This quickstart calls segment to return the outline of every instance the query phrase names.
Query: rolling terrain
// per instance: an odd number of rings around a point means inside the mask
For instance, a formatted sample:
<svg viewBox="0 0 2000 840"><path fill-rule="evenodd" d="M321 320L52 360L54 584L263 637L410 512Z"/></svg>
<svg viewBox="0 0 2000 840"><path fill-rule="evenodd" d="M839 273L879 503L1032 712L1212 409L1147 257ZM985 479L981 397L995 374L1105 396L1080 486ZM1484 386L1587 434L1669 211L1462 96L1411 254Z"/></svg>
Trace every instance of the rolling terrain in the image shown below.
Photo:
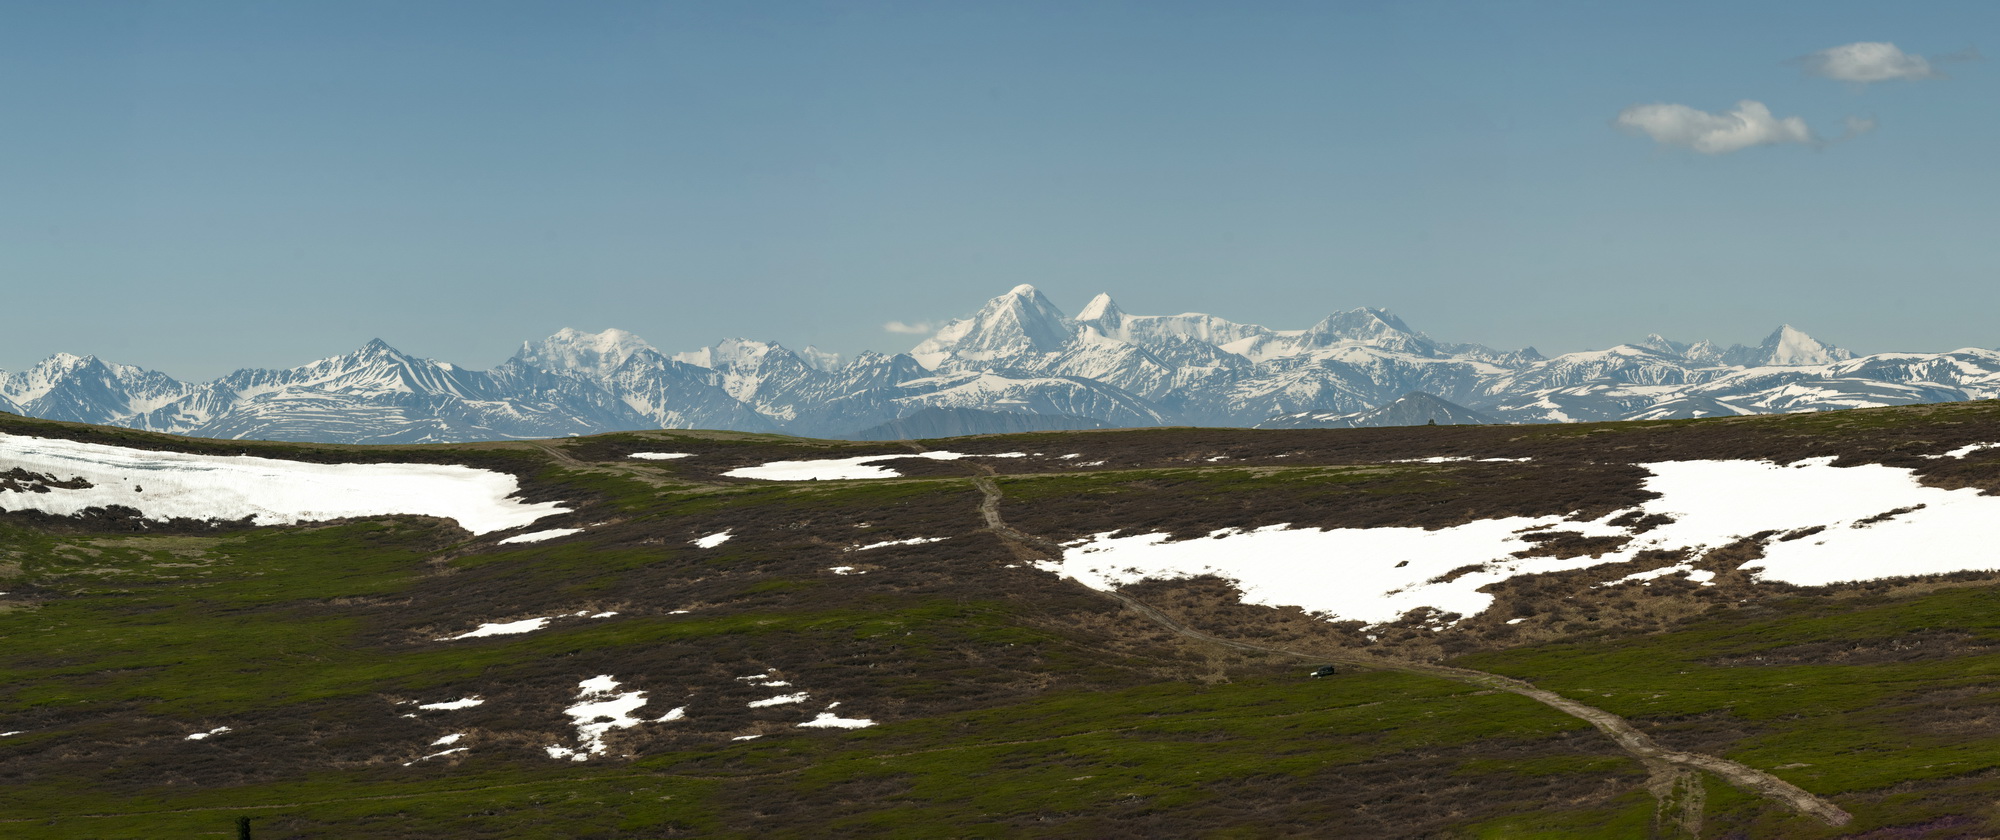
<svg viewBox="0 0 2000 840"><path fill-rule="evenodd" d="M260 837L1584 837L1984 837L2000 833L2000 553L2000 403L1970 402L1777 416L1542 425L1243 430L1177 427L1039 432L899 442L842 442L743 432L643 431L549 440L363 446L213 440L0 414L0 835L26 837L228 836L246 815Z"/></svg>

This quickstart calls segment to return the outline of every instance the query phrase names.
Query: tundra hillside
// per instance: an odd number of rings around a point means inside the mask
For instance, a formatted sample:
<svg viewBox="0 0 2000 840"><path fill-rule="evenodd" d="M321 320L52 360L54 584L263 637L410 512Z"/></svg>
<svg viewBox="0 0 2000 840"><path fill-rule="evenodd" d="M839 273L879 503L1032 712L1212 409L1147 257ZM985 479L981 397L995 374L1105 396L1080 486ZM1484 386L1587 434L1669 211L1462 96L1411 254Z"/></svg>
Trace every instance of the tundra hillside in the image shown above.
<svg viewBox="0 0 2000 840"><path fill-rule="evenodd" d="M1763 417L1559 425L1267 430L1154 428L855 443L733 432L635 432L546 441L374 446L208 440L0 415L0 835L28 838L230 837L243 816L259 838L996 837L1984 837L2000 833L2000 556L1988 548L2000 534L2000 403L1975 402Z"/></svg>

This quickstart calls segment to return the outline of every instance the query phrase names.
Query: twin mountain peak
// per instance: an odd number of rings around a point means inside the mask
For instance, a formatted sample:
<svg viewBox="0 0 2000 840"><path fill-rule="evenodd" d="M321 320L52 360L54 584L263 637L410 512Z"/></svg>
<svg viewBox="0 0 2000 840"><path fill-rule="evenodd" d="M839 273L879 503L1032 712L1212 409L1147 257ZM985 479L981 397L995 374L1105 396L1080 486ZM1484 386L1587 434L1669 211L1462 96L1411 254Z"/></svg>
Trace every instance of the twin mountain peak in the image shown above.
<svg viewBox="0 0 2000 840"><path fill-rule="evenodd" d="M156 371L61 353L26 371L0 375L0 411L206 437L338 442L427 442L550 437L647 428L717 428L829 437L889 438L925 429L952 433L1168 425L1299 427L1479 422L1557 422L1753 414L1990 398L2000 393L2000 353L1982 349L1858 357L1786 325L1755 346L1684 343L1653 335L1629 345L1546 358L1532 348L1511 351L1435 341L1384 310L1364 308L1335 313L1305 329L1281 330L1201 314L1131 315L1100 293L1071 318L1031 285L1021 285L987 302L975 315L949 322L906 354L864 353L847 360L811 347L798 352L770 342L733 339L671 356L623 329L591 333L570 329L524 344L510 360L484 372L407 355L378 339L352 353L285 370L244 369L208 383L181 382Z"/></svg>

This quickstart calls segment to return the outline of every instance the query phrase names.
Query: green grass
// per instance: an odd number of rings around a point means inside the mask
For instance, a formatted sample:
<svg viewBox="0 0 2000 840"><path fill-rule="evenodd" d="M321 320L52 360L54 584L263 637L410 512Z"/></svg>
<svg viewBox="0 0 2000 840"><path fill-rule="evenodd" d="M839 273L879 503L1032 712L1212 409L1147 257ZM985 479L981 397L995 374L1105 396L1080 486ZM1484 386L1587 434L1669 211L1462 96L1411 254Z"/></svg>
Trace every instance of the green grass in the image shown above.
<svg viewBox="0 0 2000 840"><path fill-rule="evenodd" d="M1642 723L1653 721L1665 727L1662 739L1671 746L1676 728L1745 730L1722 754L1824 795L1890 789L1902 784L1961 786L2000 768L2000 732L1986 726L1961 731L1929 728L1939 710L1925 698L1945 695L1953 708L1984 707L2000 713L2000 651L1984 648L1909 661L1848 665L1755 663L1754 657L1814 643L1861 645L1890 643L1920 631L1943 629L1967 632L1977 639L2000 639L2000 592L1982 587L1949 589L1907 598L1862 600L1798 599L1760 617L1721 616L1667 633L1627 639L1550 645L1462 657L1459 664L1519 677ZM1892 823L1899 809L1862 799L1854 809L1864 823Z"/></svg>
<svg viewBox="0 0 2000 840"><path fill-rule="evenodd" d="M816 577L799 557L847 544L858 521L894 518L975 528L978 496L967 476L702 488L549 465L541 453L469 446L452 451L538 463L535 481L568 488L621 524L571 540L461 554L479 543L435 522L391 519L186 536L60 534L0 521L0 589L30 588L39 606L0 611L0 722L39 715L75 721L1 740L0 821L0 837L229 837L237 814L256 815L261 837L531 837L1112 836L1132 825L1158 836L1258 837L1349 825L1365 810L1417 809L1430 786L1465 800L1453 837L1645 837L1654 817L1643 769L1578 720L1515 695L1386 671L1304 680L1296 663L1249 659L1220 664L1117 623L1128 618L1082 592L949 589L957 577L999 565L998 547L966 538L942 544L932 579L897 579L894 553L867 577ZM1650 636L1600 635L1464 656L1457 663L1518 677L1630 718L1669 746L1697 745L1837 798L1863 829L1964 817L1969 831L2000 828L1989 781L2000 769L2000 732L1978 716L1999 704L2000 589L1971 586L1906 596L1798 597L1723 611ZM567 764L477 752L462 764L299 769L279 777L203 786L133 782L123 744L176 742L187 725L259 713L304 728L397 697L569 675L560 662L757 661L773 650L840 654L860 648L907 666L892 676L850 662L800 661L869 687L884 724L859 731L777 730L756 741L683 741L634 759ZM1330 504L1377 494L1452 494L1454 466L1413 464L1390 467L1161 468L1000 478L1011 503L1085 507L1127 494L1193 503L1270 494ZM460 592L487 592L499 604L678 599L680 580L705 580L712 609L557 624L538 633L432 645L428 636L512 616L453 615ZM1831 836L1759 798L1705 778L1709 834ZM1868 665L1782 659L1817 645L1877 646L1940 633L1965 635L1967 647ZM1909 412L1782 417L1757 427L1763 435L1868 435L1908 421ZM1526 437L1711 433L1734 420L1509 430ZM745 537L710 552L685 547L687 536L731 526ZM1938 423L1977 419L1991 410L1948 407ZM759 437L724 442L770 449L790 441ZM672 436L632 435L652 448L670 447Z"/></svg>
<svg viewBox="0 0 2000 840"><path fill-rule="evenodd" d="M796 826L748 832L739 819L748 798L835 797L852 786L886 785L895 809L870 808L834 817L836 829L890 836L927 836L939 825L981 826L1024 803L1056 811L1088 811L1141 801L1162 809L1215 801L1218 781L1251 778L1302 786L1332 768L1441 745L1544 740L1578 730L1577 721L1509 694L1478 696L1454 683L1382 673L1306 682L1288 666L1282 674L1211 686L1158 680L1123 690L1056 693L1005 707L901 721L854 733L805 733L576 768L473 760L452 772L425 767L306 773L293 780L209 789L106 790L87 777L41 777L0 789L0 814L36 822L0 824L0 835L31 837L152 837L224 832L241 812L302 836L354 836L379 830L456 837L580 836L592 831L643 835L665 824L722 836L798 836ZM327 605L343 599L400 599L427 576L427 553L456 539L433 524L374 519L327 527L249 531L212 537L61 537L13 527L0 534L21 565L20 578L67 595L0 616L0 706L17 713L43 708L132 708L161 719L199 721L447 688L581 650L615 652L722 638L885 640L919 661L953 662L966 650L1035 647L1052 667L1083 673L1137 662L1067 649L1060 634L1023 624L1007 602L916 601L885 596L858 608L673 616L562 625L534 634L401 649L365 643L369 619ZM640 565L640 552L594 551L580 543L501 552L506 561L555 579ZM980 673L961 665L893 685L889 696L920 702ZM822 488L774 501L786 508L799 496L861 506L925 491L905 488ZM0 745L0 749L38 749L62 734L29 732ZM769 594L822 584L779 577L748 587Z"/></svg>
<svg viewBox="0 0 2000 840"><path fill-rule="evenodd" d="M838 820L834 827L892 836L925 836L941 825L978 825L987 814L1016 812L1024 803L1054 811L1091 810L1140 799L1157 808L1182 807L1217 797L1210 782L1258 777L1275 786L1383 755L1496 738L1532 741L1577 728L1577 721L1510 694L1475 696L1464 685L1380 672L1309 683L1292 676L1207 687L1173 683L1114 692L1055 695L1015 707L898 723L848 734L789 736L737 747L726 771L705 768L730 749L651 756L628 766L465 769L446 778L383 779L381 774L326 774L314 779L235 790L192 791L119 799L64 785L33 785L7 792L9 814L31 818L67 816L49 826L19 826L23 836L159 837L151 832L216 830L243 808L307 824L341 825L343 831L365 833L375 820L392 818L449 836L536 836L556 825L573 837L594 829L652 827L668 822L693 828L712 827L714 800L818 795L834 788L886 782L897 791L865 813ZM811 828L774 825L766 836L803 836ZM148 811L159 815L83 819L78 814ZM1591 772L1617 771L1619 759L1582 764ZM1464 773L1518 772L1515 768L1475 766ZM200 814L160 814L185 809L208 809Z"/></svg>
<svg viewBox="0 0 2000 840"><path fill-rule="evenodd" d="M715 812L704 804L724 780L580 769L462 768L448 777L413 780L383 780L355 774L316 774L313 778L246 789L198 791L148 799L114 800L65 787L37 785L16 792L37 806L0 815L0 836L115 840L213 836L233 837L236 818L250 815L258 836L313 836L336 837L403 836L420 832L439 837L572 837L615 830L651 837L664 830L707 831L718 825Z"/></svg>

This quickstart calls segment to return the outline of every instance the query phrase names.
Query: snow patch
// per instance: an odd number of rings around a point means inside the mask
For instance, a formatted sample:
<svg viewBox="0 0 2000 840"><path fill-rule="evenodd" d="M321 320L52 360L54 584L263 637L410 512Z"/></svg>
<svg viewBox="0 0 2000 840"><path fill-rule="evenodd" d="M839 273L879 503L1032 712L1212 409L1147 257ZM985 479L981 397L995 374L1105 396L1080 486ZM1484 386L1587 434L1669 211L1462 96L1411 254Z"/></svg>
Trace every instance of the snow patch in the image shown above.
<svg viewBox="0 0 2000 840"><path fill-rule="evenodd" d="M215 735L217 735L232 731L232 728L227 726L221 726L205 732L199 732L190 734L184 739L189 741L203 740Z"/></svg>
<svg viewBox="0 0 2000 840"><path fill-rule="evenodd" d="M1212 574L1236 583L1246 603L1300 607L1330 620L1354 620L1377 626L1425 608L1472 617L1490 607L1493 598L1477 590L1507 578L1628 562L1644 551L1686 551L1693 559L1763 531L1792 532L1825 528L1809 538L1768 542L1762 558L1743 565L1764 580L1809 586L1901 576L2000 569L2000 556L1990 551L2000 522L2000 500L1970 488L1951 490L1922 486L1910 469L1877 465L1833 467L1829 457L1783 465L1762 461L1679 461L1639 465L1651 473L1644 486L1660 497L1587 523L1556 516L1480 520L1449 528L1297 529L1278 524L1249 531L1223 530L1195 539L1169 541L1169 535L1100 533L1067 545L1061 560L1033 564L1098 589L1111 589L1150 579L1181 579ZM1523 533L1553 528L1598 536L1630 536L1624 547L1597 557L1513 557L1530 546ZM1639 535L1608 521L1631 512L1667 515L1672 521ZM1694 568L1691 563L1641 574L1680 573L1699 583L1711 584L1714 573Z"/></svg>
<svg viewBox="0 0 2000 840"><path fill-rule="evenodd" d="M432 743L432 746L449 746L464 738L464 733L454 733L439 738Z"/></svg>
<svg viewBox="0 0 2000 840"><path fill-rule="evenodd" d="M564 711L574 722L578 744L575 748L553 745L544 748L551 758L582 761L606 751L604 737L611 729L632 727L644 723L680 720L685 717L685 707L679 707L654 720L633 717L631 713L648 704L644 691L617 692L620 683L610 675L600 675L579 682L578 702Z"/></svg>
<svg viewBox="0 0 2000 840"><path fill-rule="evenodd" d="M702 537L692 541L697 547L705 549L717 547L732 538L732 531L726 530L722 532Z"/></svg>
<svg viewBox="0 0 2000 840"><path fill-rule="evenodd" d="M436 641L452 641L470 638L527 633L544 629L551 622L559 619L580 618L602 619L619 615L616 611L592 613L588 610L581 610L576 612L562 615L528 618L509 622L485 623L473 630L459 635L440 638Z"/></svg>
<svg viewBox="0 0 2000 840"><path fill-rule="evenodd" d="M761 700L751 701L746 705L750 708L761 708L773 706L800 703L809 699L809 694L802 692L798 693L779 695Z"/></svg>
<svg viewBox="0 0 2000 840"><path fill-rule="evenodd" d="M1026 453L1011 453L972 455L947 451L929 451L833 459L825 459L770 462L759 466L739 468L724 472L723 476L776 481L838 480L900 477L902 474L891 468L874 465L883 461L913 458L950 461L971 457L996 458L1011 458L1026 457Z"/></svg>
<svg viewBox="0 0 2000 840"><path fill-rule="evenodd" d="M446 750L439 752L423 756L411 762L405 762L402 766L408 767L413 765L414 763L457 753L469 751L468 747L461 747Z"/></svg>
<svg viewBox="0 0 2000 840"><path fill-rule="evenodd" d="M813 720L797 724L801 728L831 728L854 729L869 727L876 724L872 719L848 718L842 718L830 711L825 711L818 714Z"/></svg>
<svg viewBox="0 0 2000 840"><path fill-rule="evenodd" d="M628 458L646 460L669 460L692 457L693 453L646 452L636 452L630 454Z"/></svg>
<svg viewBox="0 0 2000 840"><path fill-rule="evenodd" d="M481 697L475 696L464 698L458 700L419 705L418 708L422 710L455 710L474 707L481 705L485 702Z"/></svg>
<svg viewBox="0 0 2000 840"><path fill-rule="evenodd" d="M835 566L827 570L839 575L852 575L865 574L865 570L858 570L852 566Z"/></svg>
<svg viewBox="0 0 2000 840"><path fill-rule="evenodd" d="M583 528L557 528L518 535L502 539L499 544L513 544L539 542L583 532Z"/></svg>
<svg viewBox="0 0 2000 840"><path fill-rule="evenodd" d="M936 538L918 538L885 541L854 547L848 550L855 551L866 551L885 547L896 546L917 545L944 541L949 538L940 537Z"/></svg>
<svg viewBox="0 0 2000 840"><path fill-rule="evenodd" d="M439 640L456 640L501 635L518 634L536 631L544 628L552 618L540 617L500 623L484 623L472 631Z"/></svg>
<svg viewBox="0 0 2000 840"><path fill-rule="evenodd" d="M251 520L257 525L274 525L380 515L425 515L451 519L475 535L521 527L568 510L556 502L529 503L516 499L518 480L504 473L452 465L396 464L321 464L248 456L219 456L140 450L97 444L0 434L0 467L50 475L62 480L81 478L91 486L72 489L49 487L47 492L0 490L0 510L37 510L57 516L73 516L89 508L119 505L135 509L148 519Z"/></svg>
<svg viewBox="0 0 2000 840"><path fill-rule="evenodd" d="M1976 452L2000 447L2000 443L1977 443L1960 447L1940 455L1933 455L1921 456L1930 459L1942 459L1946 458L1961 459Z"/></svg>

